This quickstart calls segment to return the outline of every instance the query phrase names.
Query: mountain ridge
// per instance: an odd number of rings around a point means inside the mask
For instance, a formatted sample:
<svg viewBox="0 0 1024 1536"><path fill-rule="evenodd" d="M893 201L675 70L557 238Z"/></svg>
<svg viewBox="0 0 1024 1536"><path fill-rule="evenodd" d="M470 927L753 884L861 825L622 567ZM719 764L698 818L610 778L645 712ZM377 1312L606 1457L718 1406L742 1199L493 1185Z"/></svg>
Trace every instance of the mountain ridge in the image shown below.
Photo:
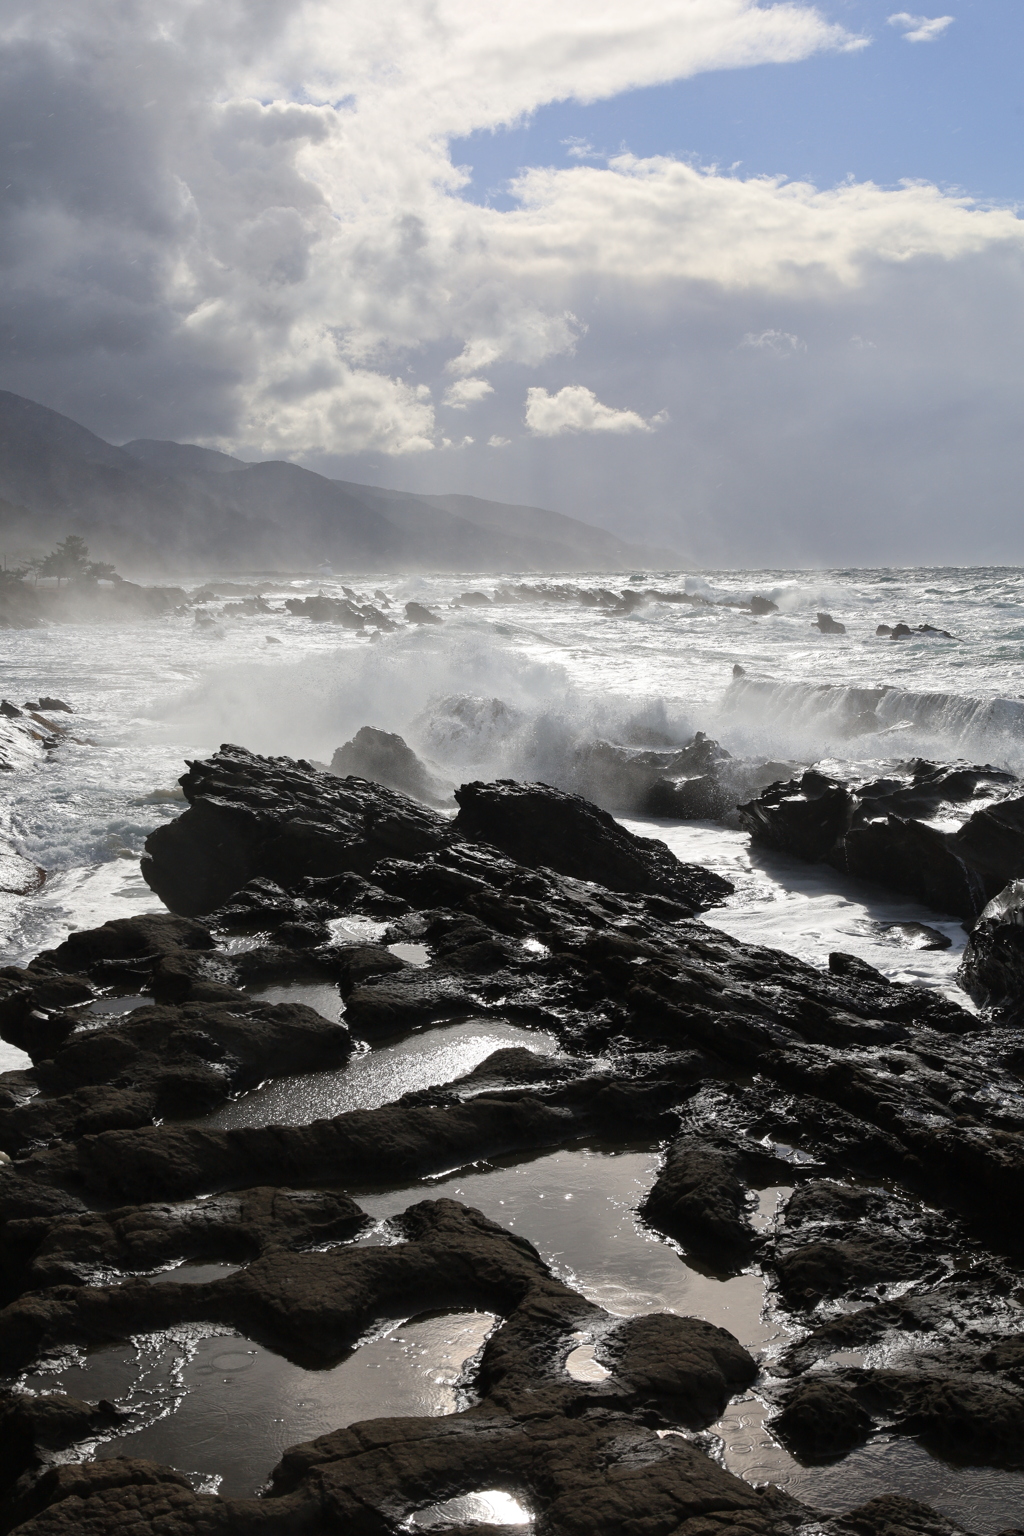
<svg viewBox="0 0 1024 1536"><path fill-rule="evenodd" d="M10 392L0 391L0 551L12 564L23 551L38 551L71 532L85 537L95 556L125 567L171 574L204 570L310 570L326 562L342 573L444 571L486 574L580 570L619 571L652 564L678 567L682 562L674 552L629 544L607 531L553 511L459 495L422 495L328 478L281 459L250 463L198 445L139 438L117 448L62 414Z"/></svg>

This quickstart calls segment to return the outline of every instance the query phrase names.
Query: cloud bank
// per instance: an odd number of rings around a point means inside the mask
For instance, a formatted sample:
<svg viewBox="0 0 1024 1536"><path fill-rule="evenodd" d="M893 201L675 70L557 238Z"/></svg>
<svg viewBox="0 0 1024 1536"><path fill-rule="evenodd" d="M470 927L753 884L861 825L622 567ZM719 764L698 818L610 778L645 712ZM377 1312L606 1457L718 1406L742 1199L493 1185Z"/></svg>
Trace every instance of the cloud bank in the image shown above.
<svg viewBox="0 0 1024 1536"><path fill-rule="evenodd" d="M955 497L981 495L993 558L1010 546L1006 491L1018 468L997 432L1021 405L1016 367L1024 244L1017 214L923 184L844 183L834 189L631 154L522 171L507 212L469 202L450 139L516 123L552 100L592 101L711 70L795 66L816 54L854 52L868 45L811 4L725 0L563 1L384 0L375 7L317 0L80 0L9 0L0 37L0 127L9 151L0 189L0 385L55 406L116 441L143 435L197 441L249 455L294 457L345 477L547 503L674 546L691 558L747 563L798 558L907 558L925 525L957 546ZM935 36L951 19L897 15L909 40ZM473 411L473 436L445 436L445 411ZM667 404L674 431L648 430ZM924 515L929 496L943 499L943 518ZM856 539L841 525L858 505Z"/></svg>

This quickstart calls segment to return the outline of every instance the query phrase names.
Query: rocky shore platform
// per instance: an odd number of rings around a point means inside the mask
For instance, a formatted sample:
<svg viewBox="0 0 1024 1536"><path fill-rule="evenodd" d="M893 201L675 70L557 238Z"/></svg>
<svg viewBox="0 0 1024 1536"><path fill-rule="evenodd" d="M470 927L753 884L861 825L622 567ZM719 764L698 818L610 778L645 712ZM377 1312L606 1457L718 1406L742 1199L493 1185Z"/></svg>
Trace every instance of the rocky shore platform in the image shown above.
<svg viewBox="0 0 1024 1536"><path fill-rule="evenodd" d="M579 798L535 783L463 784L453 817L379 785L227 746L181 779L189 808L150 836L142 870L168 911L74 932L56 949L0 973L0 1036L29 1053L33 1068L0 1077L0 1370L0 1532L152 1536L382 1536L410 1531L587 1536L950 1536L962 1526L898 1492L826 1512L728 1471L709 1432L735 1395L754 1390L770 1410L769 1430L798 1462L837 1464L880 1435L974 1467L1024 1467L1024 1054L1018 1020L1020 893L986 907L964 966L987 993L977 1014L934 992L898 984L842 952L822 972L780 952L740 944L700 920L730 887ZM61 1350L108 1346L182 1327L234 1330L306 1370L325 1370L358 1350L382 1319L472 1308L499 1320L462 1372L457 1411L436 1416L367 1418L287 1449L258 1497L218 1497L180 1469L132 1456L122 1405L30 1389L27 1375ZM669 1313L616 1316L558 1277L526 1238L453 1198L418 1199L378 1232L351 1191L398 1186L491 1159L575 1146L597 1136L607 1143L661 1142L664 1160L636 1218L719 1278L757 1268L789 1325L785 1349L756 1357L721 1326ZM307 1124L215 1125L209 1111L267 1079L341 1068L353 1051L465 1019L501 1021L555 1039L555 1054L504 1048L456 1080ZM497 1488L515 1499L529 1524L474 1526L451 1500ZM338 990L340 1022L302 1003L260 1000L259 988L311 982ZM566 1366L584 1338L599 1369L581 1381ZM754 1222L759 1190L786 1191L773 1221ZM169 1267L198 1259L236 1266L213 1279ZM1019 1511L1007 1510L1005 1536L1022 1528ZM89 1459L120 1436L121 1455Z"/></svg>

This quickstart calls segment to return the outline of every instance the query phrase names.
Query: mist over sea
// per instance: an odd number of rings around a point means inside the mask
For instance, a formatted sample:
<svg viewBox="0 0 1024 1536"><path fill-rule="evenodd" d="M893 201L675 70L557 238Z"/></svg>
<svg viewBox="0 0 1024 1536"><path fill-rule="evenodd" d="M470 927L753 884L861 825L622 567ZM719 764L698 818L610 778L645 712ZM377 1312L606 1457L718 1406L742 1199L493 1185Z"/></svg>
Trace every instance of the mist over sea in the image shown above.
<svg viewBox="0 0 1024 1536"><path fill-rule="evenodd" d="M2 944L5 961L18 961L81 927L159 906L139 875L138 858L148 832L183 808L172 792L185 763L230 740L260 752L325 761L364 724L400 733L450 783L503 776L542 779L569 789L592 790L580 765L593 741L639 746L682 744L703 729L737 758L800 765L827 759L832 769L921 757L969 759L1024 771L1024 570L1000 569L636 572L625 580L579 572L537 581L537 586L682 591L712 600L706 604L644 602L626 614L585 606L571 597L474 607L452 605L467 590L493 595L502 581L454 576L260 580L272 613L216 617L211 627L197 626L192 613L123 624L57 625L5 634L0 692L18 704L43 692L69 699L80 740L6 781L5 828L19 850L48 871L40 893L10 902ZM646 826L682 856L711 863L737 883L737 894L710 919L746 939L774 944L820 963L840 941L893 976L951 986L963 932L950 918L951 951L906 953L879 939L880 924L912 916L942 925L944 916L847 880L833 871L750 850L746 833L710 822L659 822ZM319 591L340 596L343 589L387 592L396 612L410 598L431 606L443 623L368 635L286 613L283 598ZM874 632L897 621L949 631L954 640L918 634L895 642ZM780 611L759 618L717 600L768 597ZM846 625L846 634L822 634L814 623L820 610ZM196 572L196 585L219 573Z"/></svg>

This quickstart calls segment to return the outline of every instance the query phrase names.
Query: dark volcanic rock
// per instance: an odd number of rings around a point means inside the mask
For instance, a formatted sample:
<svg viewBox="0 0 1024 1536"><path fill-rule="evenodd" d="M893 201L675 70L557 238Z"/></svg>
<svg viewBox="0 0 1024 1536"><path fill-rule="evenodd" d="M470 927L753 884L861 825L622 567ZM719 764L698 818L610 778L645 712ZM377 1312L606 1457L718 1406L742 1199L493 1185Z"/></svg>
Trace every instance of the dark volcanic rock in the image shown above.
<svg viewBox="0 0 1024 1536"><path fill-rule="evenodd" d="M0 1145L9 1152L22 1151L34 1143L137 1125L163 1115L198 1113L270 1076L317 1070L341 1063L353 1048L348 1029L301 1004L263 1004L236 993L230 1002L143 1007L118 1015L105 1027L81 1029L69 1034L58 1050L45 1059L36 1058L35 1076L46 1094L0 1114ZM31 1035L24 1042L31 1049Z"/></svg>
<svg viewBox="0 0 1024 1536"><path fill-rule="evenodd" d="M167 913L142 915L132 918L112 920L95 929L76 930L51 954L52 961L64 970L89 969L101 961L133 960L180 951L201 951L213 948L214 942L207 925Z"/></svg>
<svg viewBox="0 0 1024 1536"><path fill-rule="evenodd" d="M840 1455L868 1436L873 1422L883 1422L899 1433L916 1435L933 1451L971 1465L1019 1466L1024 1462L1024 1394L1016 1387L988 1378L932 1369L876 1370L845 1368L821 1376L809 1375L783 1390L784 1407L771 1426L805 1460Z"/></svg>
<svg viewBox="0 0 1024 1536"><path fill-rule="evenodd" d="M829 1536L961 1536L964 1527L921 1502L896 1494L885 1494L823 1524L822 1529ZM1000 1536L1022 1536L1022 1532L1007 1529Z"/></svg>
<svg viewBox="0 0 1024 1536"><path fill-rule="evenodd" d="M810 861L827 861L843 871L911 894L929 905L971 919L1012 879L1024 873L1024 798L1008 798L1018 783L1012 774L991 767L939 766L919 759L902 765L892 777L849 785L810 769L798 780L773 785L756 799L738 807L741 820L755 839ZM943 831L928 823L939 815L958 816L962 823L956 831ZM969 814L970 801L994 797L996 801Z"/></svg>
<svg viewBox="0 0 1024 1536"><path fill-rule="evenodd" d="M180 781L190 806L179 818L156 829L148 839L141 869L149 884L173 911L191 914L214 910L257 875L294 887L304 876L326 877L352 871L366 876L378 859L392 856L415 858L451 839L448 820L403 796L356 778L343 780L286 758L267 760L230 745L206 762L193 764Z"/></svg>
<svg viewBox="0 0 1024 1536"><path fill-rule="evenodd" d="M815 624L811 627L817 627L822 633L839 634L846 634L846 626L832 618L828 613L819 612L816 617Z"/></svg>
<svg viewBox="0 0 1024 1536"><path fill-rule="evenodd" d="M108 1431L120 1416L114 1406L106 1402L96 1405L62 1394L33 1395L15 1391L0 1391L0 1497L6 1496L23 1473L40 1466L47 1452L61 1451L99 1431Z"/></svg>
<svg viewBox="0 0 1024 1536"><path fill-rule="evenodd" d="M135 1536L179 1536L187 1532L230 1535L237 1528L230 1523L230 1507L225 1502L220 1520L219 1500L195 1494L188 1479L177 1470L141 1460L120 1458L110 1460L52 1466L25 1488L20 1488L2 1513L5 1530L17 1529L29 1536L42 1536L43 1532L72 1536L108 1536L112 1532L131 1530Z"/></svg>
<svg viewBox="0 0 1024 1536"><path fill-rule="evenodd" d="M688 1250L733 1262L748 1257L754 1245L755 1233L750 1221L751 1197L739 1174L740 1157L732 1150L721 1150L702 1138L684 1137L672 1143L663 1166L640 1212L655 1227L681 1242Z"/></svg>
<svg viewBox="0 0 1024 1536"><path fill-rule="evenodd" d="M489 785L474 781L455 791L460 810L454 825L460 836L494 845L522 864L548 867L566 875L603 884L613 890L664 895L698 910L720 900L734 889L728 882L699 866L681 864L662 842L638 837L617 824L610 815L580 797L543 785L501 780Z"/></svg>
<svg viewBox="0 0 1024 1536"><path fill-rule="evenodd" d="M344 1241L353 1237L369 1219L347 1195L328 1191L297 1191L263 1187L181 1204L144 1205L70 1215L56 1222L24 1217L14 1236L30 1238L30 1227L43 1235L28 1264L28 1281L32 1288L64 1284L85 1284L109 1270L143 1271L154 1269L172 1260L203 1259L245 1262L275 1248L299 1249Z"/></svg>
<svg viewBox="0 0 1024 1536"><path fill-rule="evenodd" d="M961 982L977 1004L996 1009L1009 1019L1018 1020L1024 1007L1024 880L1014 880L987 904L970 933L959 973Z"/></svg>
<svg viewBox="0 0 1024 1536"><path fill-rule="evenodd" d="M494 1158L589 1142L667 1141L667 1157L642 1214L721 1271L759 1260L775 1297L804 1320L760 1390L781 1407L775 1424L798 1456L841 1456L876 1429L916 1436L939 1454L1009 1467L1024 1441L1024 1338L1020 1331L1020 1230L1006 1215L1024 1202L1024 1096L1019 1031L968 1013L934 991L892 983L856 957L836 952L824 971L769 949L742 944L692 918L694 907L718 895L657 843L630 837L591 805L542 786L466 785L456 826L382 787L232 750L192 770L190 806L157 852L158 879L202 889L208 924L167 916L88 932L0 980L0 1023L33 1044L37 1067L4 1078L0 1127L27 1155L0 1170L0 1350L9 1369L32 1365L41 1352L181 1329L235 1329L310 1369L339 1362L380 1319L478 1307L501 1320L459 1382L468 1406L449 1416L356 1424L286 1453L265 1498L230 1500L195 1494L175 1473L139 1461L47 1468L34 1449L0 1527L104 1536L123 1527L145 1536L311 1536L326 1528L392 1536L414 1515L481 1488L504 1487L530 1509L539 1536L787 1536L798 1525L832 1536L952 1536L948 1521L904 1499L879 1500L832 1520L735 1478L672 1429L703 1430L754 1382L757 1365L732 1336L701 1320L663 1316L614 1317L556 1277L524 1238L451 1201L424 1201L359 1243L363 1212L342 1190L394 1186ZM148 1125L164 1095L188 1100L308 1066L282 1015L236 989L274 975L336 980L355 1033L391 1035L450 1018L510 1020L554 1035L558 1055L502 1049L462 1077L384 1105L298 1126ZM851 789L820 777L766 808L795 799L790 836L801 834L801 805L831 795L849 832L876 814L916 821L1012 787L988 770L938 770L916 763L892 780ZM74 1011L115 984L182 1000L104 1019ZM170 1272L152 1284L139 1274L191 1258L245 1266L212 1281ZM789 1197L763 1233L751 1227L752 1189L782 1185ZM719 773L713 744L694 742L678 772L690 782ZM342 942L348 913L388 918L381 942ZM584 1342L609 1375L580 1381L571 1355ZM808 817L808 847L826 842L829 804ZM885 1369L851 1368L842 1352L869 1347ZM314 1015L308 1046L347 1032ZM404 964L387 945L420 943L422 964ZM249 948L222 937L231 930L256 935ZM999 842L986 821L984 860ZM609 593L609 613L631 606Z"/></svg>
<svg viewBox="0 0 1024 1536"><path fill-rule="evenodd" d="M682 819L714 819L724 814L735 802L735 794L722 785L715 774L701 774L688 777L668 777L658 780L645 795L641 807L643 813L651 816Z"/></svg>
<svg viewBox="0 0 1024 1536"><path fill-rule="evenodd" d="M843 1457L867 1439L873 1428L870 1415L861 1407L853 1393L834 1376L811 1375L802 1378L786 1391L782 1409L771 1421L772 1431L805 1462L828 1461Z"/></svg>
<svg viewBox="0 0 1024 1536"><path fill-rule="evenodd" d="M37 1153L18 1168L33 1177L61 1178L112 1198L146 1200L183 1198L212 1189L243 1188L255 1181L303 1186L319 1182L335 1184L402 1183L431 1173L515 1151L563 1145L587 1134L657 1134L667 1128L666 1110L680 1094L677 1085L658 1076L653 1081L619 1081L607 1075L593 1076L548 1091L516 1089L500 1094L481 1094L451 1104L438 1090L439 1107L426 1105L419 1096L374 1110L358 1110L305 1126L245 1127L223 1130L178 1124L107 1133Z"/></svg>
<svg viewBox="0 0 1024 1536"><path fill-rule="evenodd" d="M260 758L237 748L225 748L209 762L194 765L181 781L190 809L149 836L142 868L147 881L175 912L212 912L258 877L294 890L305 877L372 876L379 883L376 865L385 860L417 861L457 840L495 845L522 865L550 867L560 873L622 891L663 895L691 911L713 903L732 890L728 882L698 866L681 864L661 842L637 837L589 802L543 785L471 784L457 792L461 812L454 823L388 788L355 778L339 779L290 760ZM315 894L330 897L330 890L321 886Z"/></svg>
<svg viewBox="0 0 1024 1536"><path fill-rule="evenodd" d="M411 600L405 604L405 615L408 622L415 625L432 624L441 624L443 620L423 605Z"/></svg>
<svg viewBox="0 0 1024 1536"><path fill-rule="evenodd" d="M381 784L432 805L450 805L452 801L451 787L442 783L426 766L400 735L364 725L353 738L335 751L330 766L331 773L340 777L355 776Z"/></svg>
<svg viewBox="0 0 1024 1536"><path fill-rule="evenodd" d="M859 1293L867 1285L936 1280L952 1266L952 1255L963 1247L962 1235L950 1220L883 1191L815 1181L798 1188L787 1203L782 1221L762 1258L789 1306L814 1307L822 1298Z"/></svg>
<svg viewBox="0 0 1024 1536"><path fill-rule="evenodd" d="M515 1493L541 1517L538 1528L555 1536L694 1536L719 1532L745 1536L789 1536L813 1513L775 1488L753 1489L677 1436L665 1439L630 1416L613 1410L594 1410L581 1419L554 1407L520 1420L507 1414L470 1413L435 1419L379 1419L340 1430L289 1450L275 1471L270 1495L261 1499L224 1499L194 1492L182 1474L148 1462L125 1459L50 1470L24 1505L23 1536L106 1536L110 1531L131 1530L135 1536L308 1536L330 1529L366 1536L384 1536L407 1529L408 1516L453 1498L497 1485ZM879 1531L879 1536L924 1536L925 1526L914 1529Z"/></svg>
<svg viewBox="0 0 1024 1536"><path fill-rule="evenodd" d="M602 1338L594 1354L617 1377L628 1382L643 1403L675 1406L682 1422L693 1428L702 1428L720 1417L731 1397L749 1387L758 1375L755 1361L730 1333L701 1319L655 1314L630 1318Z"/></svg>
<svg viewBox="0 0 1024 1536"><path fill-rule="evenodd" d="M322 594L304 599L286 599L284 607L294 615L308 617L316 622L335 623L347 628L359 630L368 624L383 630L394 630L397 626L378 609L370 604L361 604L344 598L340 599L326 597Z"/></svg>
<svg viewBox="0 0 1024 1536"><path fill-rule="evenodd" d="M797 781L770 786L757 799L739 807L740 820L756 840L814 863L827 859L848 830L853 809L852 798L844 786L811 768Z"/></svg>
<svg viewBox="0 0 1024 1536"><path fill-rule="evenodd" d="M683 748L622 746L602 739L581 744L573 753L571 769L573 788L605 809L619 815L646 815L688 819L718 817L735 804L736 792L727 781L730 753L701 731Z"/></svg>

